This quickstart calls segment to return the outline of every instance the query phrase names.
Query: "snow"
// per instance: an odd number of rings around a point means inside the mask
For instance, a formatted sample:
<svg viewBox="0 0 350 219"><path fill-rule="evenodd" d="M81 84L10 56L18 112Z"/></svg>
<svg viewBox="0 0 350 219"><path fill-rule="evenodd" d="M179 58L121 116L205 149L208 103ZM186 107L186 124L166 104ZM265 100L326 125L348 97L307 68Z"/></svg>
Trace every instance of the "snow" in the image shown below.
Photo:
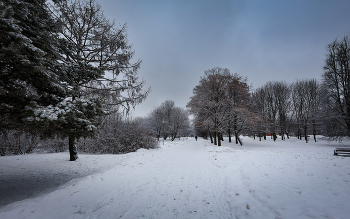
<svg viewBox="0 0 350 219"><path fill-rule="evenodd" d="M22 184L21 179L38 178L52 181L52 177L62 184L48 188L37 196L4 205L0 209L0 218L162 218L348 218L350 211L349 205L350 197L350 157L333 156L333 150L337 147L347 146L336 142L321 141L317 143L300 141L294 138L284 141L279 140L274 142L270 139L262 142L243 136L244 146L229 144L226 139L222 147L214 146L208 141L201 139L192 139L161 143L159 149L149 150L141 149L136 152L123 155L80 155L77 162L68 162L68 153L50 154L40 154L6 157L0 157L1 186L6 182L16 188ZM36 183L33 179L25 183ZM40 184L44 185L46 180L42 180ZM70 181L63 182L68 177ZM10 191L16 194L16 189ZM26 193L30 191L20 191Z"/></svg>

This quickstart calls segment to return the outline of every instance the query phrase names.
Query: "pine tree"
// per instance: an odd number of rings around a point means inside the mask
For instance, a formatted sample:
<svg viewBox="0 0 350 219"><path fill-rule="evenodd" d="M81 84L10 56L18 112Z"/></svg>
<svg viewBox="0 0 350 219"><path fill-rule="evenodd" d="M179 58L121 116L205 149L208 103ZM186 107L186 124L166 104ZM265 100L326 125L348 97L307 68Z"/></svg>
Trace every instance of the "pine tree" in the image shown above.
<svg viewBox="0 0 350 219"><path fill-rule="evenodd" d="M51 16L46 7L44 0L33 0L29 1L15 0L1 0L0 4L0 97L1 101L0 106L0 126L2 130L17 129L45 129L45 126L39 125L38 120L34 119L36 110L40 108L42 110L55 105L64 99L66 91L66 87L59 79L59 71L60 65L57 61L59 56L58 47L57 25L51 18Z"/></svg>

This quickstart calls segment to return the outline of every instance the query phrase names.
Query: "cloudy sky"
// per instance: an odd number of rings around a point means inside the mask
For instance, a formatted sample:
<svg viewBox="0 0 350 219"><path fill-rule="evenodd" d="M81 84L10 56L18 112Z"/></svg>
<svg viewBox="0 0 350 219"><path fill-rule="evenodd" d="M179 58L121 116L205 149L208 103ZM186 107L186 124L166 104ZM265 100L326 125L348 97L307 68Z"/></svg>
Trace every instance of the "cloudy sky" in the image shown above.
<svg viewBox="0 0 350 219"><path fill-rule="evenodd" d="M166 100L174 100L176 105L184 108L192 95L192 90L198 83L205 70L215 67L229 68L232 73L237 73L248 78L248 82L255 88L263 85L270 80L292 82L298 79L314 78L321 79L326 51L326 46L337 38L341 38L350 34L350 1L346 0L96 0L101 6L107 18L121 24L127 23L129 43L133 45L135 52L135 60L141 59L142 63L139 74L152 90L146 101L136 107L133 116L145 116L156 107Z"/></svg>

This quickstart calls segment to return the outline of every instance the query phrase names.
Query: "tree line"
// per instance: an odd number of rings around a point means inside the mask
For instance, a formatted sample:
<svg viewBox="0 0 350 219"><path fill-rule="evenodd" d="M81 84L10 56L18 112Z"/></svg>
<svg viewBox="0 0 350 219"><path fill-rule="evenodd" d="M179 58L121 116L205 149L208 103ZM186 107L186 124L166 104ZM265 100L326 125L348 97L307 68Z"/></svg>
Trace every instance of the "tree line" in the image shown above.
<svg viewBox="0 0 350 219"><path fill-rule="evenodd" d="M205 71L198 84L193 90L193 95L187 105L190 113L194 115L194 123L196 134L205 138L210 137L212 143L220 146L224 134L228 136L231 143L231 136L235 137L236 144L242 143L238 135L246 134L265 139L268 134L276 141L278 134L283 139L295 135L300 139L304 138L307 143L309 139L309 135L313 135L314 142L317 135L323 135L332 138L339 138L350 135L350 56L349 39L346 35L343 39L337 39L327 46L327 54L321 81L314 79L301 79L291 83L283 81L269 81L264 85L253 90L248 84L248 80L237 73L232 74L229 69L217 67Z"/></svg>

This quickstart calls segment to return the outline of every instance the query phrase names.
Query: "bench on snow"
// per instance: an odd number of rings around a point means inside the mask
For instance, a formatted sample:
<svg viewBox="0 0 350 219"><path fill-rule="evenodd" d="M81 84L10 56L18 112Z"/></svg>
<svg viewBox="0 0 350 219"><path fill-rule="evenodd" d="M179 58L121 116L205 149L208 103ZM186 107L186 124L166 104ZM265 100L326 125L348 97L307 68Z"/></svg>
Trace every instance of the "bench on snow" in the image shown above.
<svg viewBox="0 0 350 219"><path fill-rule="evenodd" d="M350 156L350 148L336 148L334 151L334 155L345 155Z"/></svg>

